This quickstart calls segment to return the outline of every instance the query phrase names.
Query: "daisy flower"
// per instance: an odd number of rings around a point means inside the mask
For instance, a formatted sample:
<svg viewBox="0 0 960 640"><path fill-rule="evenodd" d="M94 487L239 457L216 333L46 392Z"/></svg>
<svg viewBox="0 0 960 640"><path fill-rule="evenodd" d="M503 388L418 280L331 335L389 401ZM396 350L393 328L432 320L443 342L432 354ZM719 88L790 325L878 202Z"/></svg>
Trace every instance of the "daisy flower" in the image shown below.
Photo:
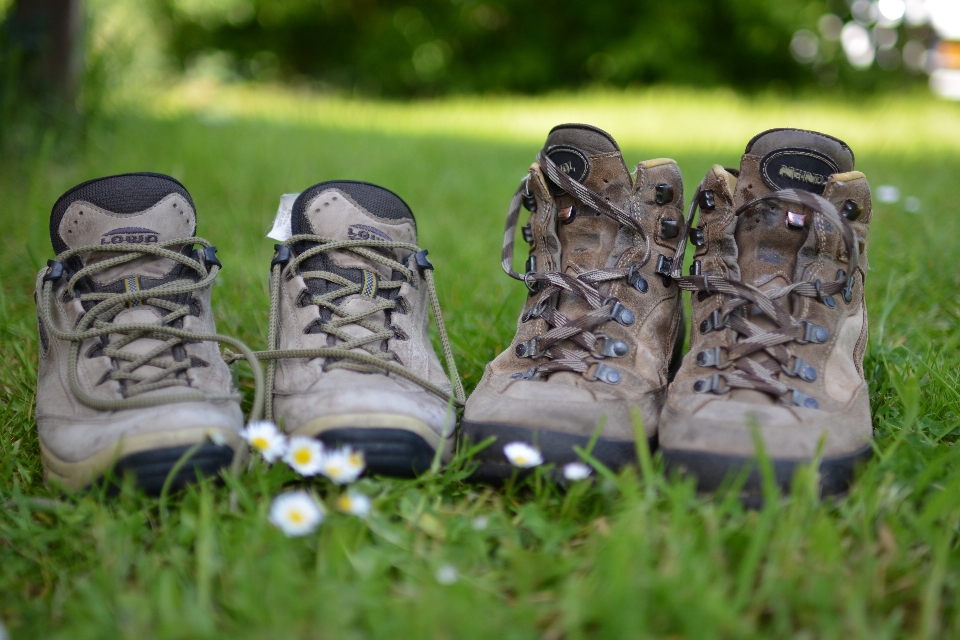
<svg viewBox="0 0 960 640"><path fill-rule="evenodd" d="M371 509L371 499L361 492L350 490L339 496L335 502L337 509L345 513L363 518L369 514Z"/></svg>
<svg viewBox="0 0 960 640"><path fill-rule="evenodd" d="M251 448L259 452L268 463L272 463L283 456L287 450L286 438L278 430L274 423L267 421L257 421L249 424L240 434L248 443Z"/></svg>
<svg viewBox="0 0 960 640"><path fill-rule="evenodd" d="M325 459L322 443L312 438L303 436L295 436L290 438L284 460L289 466L303 476L312 476L321 471Z"/></svg>
<svg viewBox="0 0 960 640"><path fill-rule="evenodd" d="M317 502L309 493L297 490L284 493L274 498L270 508L269 521L283 532L288 537L296 537L310 534L321 524L324 518L324 514Z"/></svg>
<svg viewBox="0 0 960 640"><path fill-rule="evenodd" d="M543 458L539 450L523 442L513 442L504 446L504 453L510 463L519 468L531 468L539 465L543 463Z"/></svg>
<svg viewBox="0 0 960 640"><path fill-rule="evenodd" d="M563 466L563 475L567 480L576 481L584 479L590 476L592 472L592 468L582 462L571 462Z"/></svg>
<svg viewBox="0 0 960 640"><path fill-rule="evenodd" d="M325 455L319 472L337 484L348 484L355 481L365 469L365 462L362 452L353 450L349 445L339 449L335 450Z"/></svg>

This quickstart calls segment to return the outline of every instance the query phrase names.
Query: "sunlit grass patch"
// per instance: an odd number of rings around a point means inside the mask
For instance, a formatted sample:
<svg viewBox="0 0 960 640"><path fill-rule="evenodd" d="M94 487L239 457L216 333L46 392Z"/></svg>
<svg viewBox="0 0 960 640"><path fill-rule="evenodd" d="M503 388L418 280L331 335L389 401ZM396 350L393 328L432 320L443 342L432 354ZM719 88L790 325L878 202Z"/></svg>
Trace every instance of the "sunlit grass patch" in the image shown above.
<svg viewBox="0 0 960 640"><path fill-rule="evenodd" d="M793 100L770 94L747 97L722 89L700 90L659 87L642 90L563 93L542 97L493 96L489 97L456 97L408 102L363 100L301 92L280 86L240 84L228 85L199 81L178 85L135 104L153 114L166 118L195 113L213 123L243 118L305 126L313 125L350 131L368 131L391 135L433 135L454 136L480 140L537 143L551 126L565 122L587 122L610 131L621 144L661 150L663 155L741 148L756 132L775 127L795 127L827 132L844 140L860 153L910 154L960 150L960 112L953 103L938 101L924 94L884 95L873 98L811 97Z"/></svg>

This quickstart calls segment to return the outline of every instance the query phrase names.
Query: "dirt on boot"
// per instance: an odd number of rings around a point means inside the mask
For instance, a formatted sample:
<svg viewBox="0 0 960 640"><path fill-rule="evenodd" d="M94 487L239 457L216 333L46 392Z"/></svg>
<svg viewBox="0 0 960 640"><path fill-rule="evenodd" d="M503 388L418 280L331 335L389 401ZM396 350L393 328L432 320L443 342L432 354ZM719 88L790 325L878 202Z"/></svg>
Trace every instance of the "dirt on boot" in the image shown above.
<svg viewBox="0 0 960 640"><path fill-rule="evenodd" d="M656 447L657 426L670 374L670 362L682 340L679 289L669 280L670 262L680 240L683 200L681 174L674 160L660 159L639 163L633 178L613 137L589 125L569 124L554 128L509 206L502 262L507 274L525 283L530 293L517 322L517 334L509 347L487 366L483 378L467 402L461 428L462 437L475 444L493 437L493 444L479 452L478 480L508 477L513 472L502 447L517 440L538 447L546 462L561 464L581 459L573 447L585 447L600 424L602 428L592 454L614 470L635 459L636 446L633 413L640 415L649 447ZM530 251L523 274L513 269L513 245L521 204L531 213L522 233Z"/></svg>
<svg viewBox="0 0 960 640"><path fill-rule="evenodd" d="M826 494L844 491L850 483L855 465L869 456L872 430L868 389L862 365L867 339L864 280L867 269L866 240L871 214L870 188L863 174L854 170L854 153L841 141L823 134L795 129L776 129L757 135L747 146L738 171L715 165L697 189L687 220L688 227L699 207L699 226L688 231L697 252L689 276L674 270L675 282L692 293L691 347L671 387L661 422L660 445L668 466L696 476L700 490L713 491L737 474L743 474L745 496L758 496L762 488L753 431L758 433L780 486L787 489L797 466L820 456L821 491ZM674 265L682 265L684 245L674 258Z"/></svg>

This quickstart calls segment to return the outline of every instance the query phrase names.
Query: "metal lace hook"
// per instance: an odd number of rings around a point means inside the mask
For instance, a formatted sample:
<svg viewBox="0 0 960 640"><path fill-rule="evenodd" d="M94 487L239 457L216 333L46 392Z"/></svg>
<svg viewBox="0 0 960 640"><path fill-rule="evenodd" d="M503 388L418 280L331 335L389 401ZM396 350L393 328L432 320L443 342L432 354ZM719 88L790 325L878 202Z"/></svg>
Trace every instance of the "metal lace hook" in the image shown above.
<svg viewBox="0 0 960 640"><path fill-rule="evenodd" d="M536 293L540 290L539 282L534 279L533 284L529 283L529 279L534 277L534 271L529 271L523 274L522 278L525 285L527 287L531 294Z"/></svg>

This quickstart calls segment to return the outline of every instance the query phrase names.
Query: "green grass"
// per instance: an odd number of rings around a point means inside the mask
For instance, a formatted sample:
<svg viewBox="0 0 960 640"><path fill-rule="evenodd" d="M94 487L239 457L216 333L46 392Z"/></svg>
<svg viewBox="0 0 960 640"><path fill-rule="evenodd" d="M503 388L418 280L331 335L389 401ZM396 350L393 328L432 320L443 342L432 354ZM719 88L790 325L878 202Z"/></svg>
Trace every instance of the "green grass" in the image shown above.
<svg viewBox="0 0 960 640"><path fill-rule="evenodd" d="M43 143L30 158L0 162L0 283L0 616L14 638L210 637L347 638L819 637L960 637L960 452L958 430L960 346L960 219L956 214L960 114L954 106L909 96L865 104L747 100L726 94L665 92L397 104L357 103L245 87L215 94L197 85L156 97L138 111L124 106L95 126L84 146L71 152ZM618 475L565 491L541 477L497 490L463 484L462 466L414 481L364 479L358 487L375 497L376 512L368 522L331 512L316 536L288 540L265 520L270 498L297 479L281 465L196 486L161 503L126 488L117 499L90 493L63 497L43 487L33 412L37 341L32 291L34 274L51 255L48 226L50 206L61 193L81 180L117 172L147 170L170 173L185 183L197 203L201 236L218 245L225 268L214 294L219 328L261 349L266 344L267 272L273 242L264 238L280 195L327 179L354 178L384 184L407 200L418 219L422 246L429 248L449 328L468 390L475 386L486 362L509 343L524 291L499 270L503 216L509 198L550 126L566 120L590 121L621 138L628 163L667 155L678 160L691 190L713 162L735 166L746 140L765 126L811 126L849 140L873 185L893 184L921 200L920 212L908 213L901 204L877 204L870 240L871 271L867 284L871 339L867 360L876 432L876 454L846 498L819 503L812 478L801 473L790 496L748 512L734 498L697 496L690 482L665 477L657 455ZM454 585L440 585L434 574L448 563L460 574ZM314 485L329 503L337 488Z"/></svg>

